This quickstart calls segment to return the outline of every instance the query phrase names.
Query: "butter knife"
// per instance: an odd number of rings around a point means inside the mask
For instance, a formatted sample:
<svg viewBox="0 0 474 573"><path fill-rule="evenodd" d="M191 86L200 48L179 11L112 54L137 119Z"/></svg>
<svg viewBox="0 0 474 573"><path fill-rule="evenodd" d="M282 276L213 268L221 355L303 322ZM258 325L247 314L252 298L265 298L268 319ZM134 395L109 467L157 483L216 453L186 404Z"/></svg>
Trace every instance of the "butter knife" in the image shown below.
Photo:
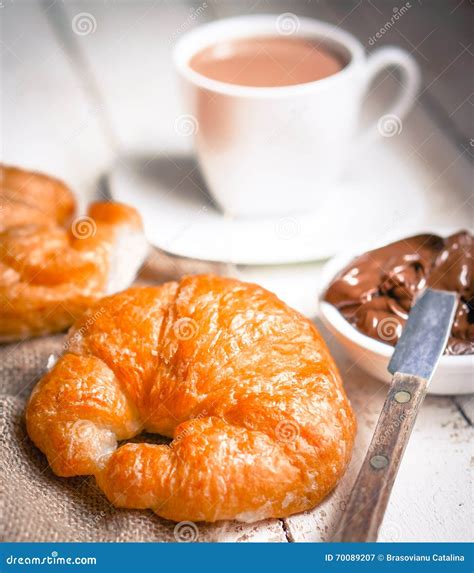
<svg viewBox="0 0 474 573"><path fill-rule="evenodd" d="M431 289L426 289L411 310L406 324L392 356L388 369L393 376L392 382L367 453L354 486L339 528L334 540L348 542L365 542L376 541L393 485L401 460L430 381L446 346L453 322L457 304L457 294Z"/></svg>

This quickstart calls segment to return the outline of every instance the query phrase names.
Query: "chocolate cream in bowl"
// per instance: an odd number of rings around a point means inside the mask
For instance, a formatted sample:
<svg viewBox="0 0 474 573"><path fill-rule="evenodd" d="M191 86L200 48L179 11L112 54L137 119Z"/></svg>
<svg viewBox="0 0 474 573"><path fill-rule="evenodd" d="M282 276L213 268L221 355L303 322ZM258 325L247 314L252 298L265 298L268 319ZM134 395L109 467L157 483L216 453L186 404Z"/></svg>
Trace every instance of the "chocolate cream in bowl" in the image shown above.
<svg viewBox="0 0 474 573"><path fill-rule="evenodd" d="M455 355L474 354L474 238L468 231L462 231L444 239L436 235L426 234L410 237L368 252L354 259L333 279L324 296L325 300L334 305L351 324L364 334L395 346L417 296L427 287L457 292L460 297L455 319L445 353Z"/></svg>

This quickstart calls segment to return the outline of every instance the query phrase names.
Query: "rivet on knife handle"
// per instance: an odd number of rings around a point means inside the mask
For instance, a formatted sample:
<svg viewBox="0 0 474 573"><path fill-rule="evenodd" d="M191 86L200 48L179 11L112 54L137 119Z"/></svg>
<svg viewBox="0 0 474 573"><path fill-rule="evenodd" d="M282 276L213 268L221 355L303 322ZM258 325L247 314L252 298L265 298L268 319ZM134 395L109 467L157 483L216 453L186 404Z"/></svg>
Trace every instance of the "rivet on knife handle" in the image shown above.
<svg viewBox="0 0 474 573"><path fill-rule="evenodd" d="M428 385L446 345L451 329L457 303L456 294L427 289L412 309L389 365L389 370L394 376L367 453L355 483L340 526L333 541L359 542L376 541L378 533L402 457L420 408L426 393Z"/></svg>
<svg viewBox="0 0 474 573"><path fill-rule="evenodd" d="M353 491L345 510L336 540L356 542L376 541L378 532L401 460L420 406L426 393L427 381L419 377L397 373L394 378L391 389L384 404L373 438L357 479L353 487ZM406 396L407 394L411 397L408 401L399 400L401 395Z"/></svg>

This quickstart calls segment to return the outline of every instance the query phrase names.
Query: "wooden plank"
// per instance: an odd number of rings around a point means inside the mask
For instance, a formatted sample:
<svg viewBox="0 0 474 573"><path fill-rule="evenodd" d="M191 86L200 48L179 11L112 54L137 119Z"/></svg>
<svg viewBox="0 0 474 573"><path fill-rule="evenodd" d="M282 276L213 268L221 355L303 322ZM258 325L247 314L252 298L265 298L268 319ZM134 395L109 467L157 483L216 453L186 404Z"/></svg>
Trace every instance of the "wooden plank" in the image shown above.
<svg viewBox="0 0 474 573"><path fill-rule="evenodd" d="M474 423L474 395L470 395L460 396L455 397L454 401L456 405L460 410L461 414L463 415L466 420L466 422L472 426Z"/></svg>
<svg viewBox="0 0 474 573"><path fill-rule="evenodd" d="M39 3L6 3L2 10L2 42L1 46L2 82L1 114L2 118L2 161L47 172L64 179L84 200L94 195L98 175L106 166L111 158L107 143L98 126L97 115L99 111L95 102L88 98L83 89L81 81L75 74L64 48L53 35Z"/></svg>
<svg viewBox="0 0 474 573"><path fill-rule="evenodd" d="M388 395L385 400L365 458L361 466L336 535L337 541L352 542L377 542L379 533L395 480L415 423L426 394L428 383L425 378L396 371ZM397 395L408 395L408 400L398 400Z"/></svg>
<svg viewBox="0 0 474 573"><path fill-rule="evenodd" d="M399 472L380 533L379 541L468 541L471 535L467 525L471 521L470 479L470 441L472 437L472 430L454 406L450 398L428 396L421 410ZM335 491L318 507L311 511L285 519L290 535L297 541L329 541L337 529L351 489L368 446L387 391L387 386L369 377L345 357L329 333L320 327L338 364L358 420L358 432L353 457L348 471Z"/></svg>

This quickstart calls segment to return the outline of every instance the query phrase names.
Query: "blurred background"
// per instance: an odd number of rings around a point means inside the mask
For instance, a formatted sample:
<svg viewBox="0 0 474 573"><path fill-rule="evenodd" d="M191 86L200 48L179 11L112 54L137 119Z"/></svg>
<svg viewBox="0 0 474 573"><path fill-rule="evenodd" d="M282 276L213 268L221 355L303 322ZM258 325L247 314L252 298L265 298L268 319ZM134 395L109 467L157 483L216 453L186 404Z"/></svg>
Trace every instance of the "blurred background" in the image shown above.
<svg viewBox="0 0 474 573"><path fill-rule="evenodd" d="M417 105L426 109L445 136L451 138L459 150L472 155L472 114L473 104L472 43L473 5L467 0L412 0L408 11L389 29L385 25L406 2L391 0L242 0L238 1L222 0L191 1L173 0L141 1L69 1L53 0L35 1L1 0L2 114L3 160L55 172L84 193L93 194L97 176L111 165L116 154L131 150L157 151L190 149L191 142L176 134L173 121L182 111L170 56L174 43L184 32L201 23L238 14L291 12L298 15L318 18L339 25L356 35L369 52L383 45L396 44L412 53L423 70L423 86ZM72 20L80 13L89 14L80 28L73 29ZM379 40L374 36L384 29Z"/></svg>
<svg viewBox="0 0 474 573"><path fill-rule="evenodd" d="M353 32L369 52L393 43L413 54L422 70L423 84L412 113L394 137L381 137L371 155L354 148L349 151L357 158L359 173L353 177L354 198L365 199L376 210L386 208L382 218L372 218L369 236L373 244L389 238L407 222L418 223L417 214L430 208L429 222L449 229L465 222L468 210L472 213L470 182L474 142L472 138L472 115L474 100L471 36L474 8L467 0L291 0L119 1L1 0L1 109L2 157L5 162L44 171L65 179L78 195L82 206L104 192L104 178L130 154L172 163L175 155L192 151L192 138L176 129L176 120L185 112L171 58L172 48L183 33L202 23L234 15L265 13L290 13L322 19ZM291 277L284 271L243 267L237 269L244 277L258 280L310 315L315 313L315 267L295 267ZM255 234L254 243L265 242L274 250L290 251L305 242L315 244L333 240L317 229L302 240L300 221L285 221ZM198 241L200 229L192 220L167 238L163 247L180 252L181 243ZM377 80L370 97L374 104L391 98L397 91L397 75L389 73ZM406 198L414 197L412 208L400 210L400 205L387 203L403 191ZM358 229L351 229L342 223L354 246ZM295 277L299 277L301 287L295 297L292 287ZM276 232L276 239L263 235Z"/></svg>

